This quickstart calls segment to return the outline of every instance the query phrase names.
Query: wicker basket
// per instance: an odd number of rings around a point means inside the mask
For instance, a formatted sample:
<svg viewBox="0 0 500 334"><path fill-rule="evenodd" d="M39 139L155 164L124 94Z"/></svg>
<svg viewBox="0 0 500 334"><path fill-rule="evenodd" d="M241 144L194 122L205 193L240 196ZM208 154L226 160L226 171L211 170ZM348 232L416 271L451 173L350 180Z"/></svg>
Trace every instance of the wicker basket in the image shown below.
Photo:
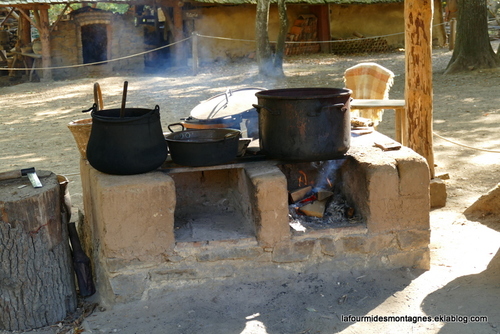
<svg viewBox="0 0 500 334"><path fill-rule="evenodd" d="M86 152L87 146L89 139L92 126L92 118L87 118L89 119L85 119L77 120L73 121L68 124L68 127L72 133L76 142L82 158L86 160Z"/></svg>

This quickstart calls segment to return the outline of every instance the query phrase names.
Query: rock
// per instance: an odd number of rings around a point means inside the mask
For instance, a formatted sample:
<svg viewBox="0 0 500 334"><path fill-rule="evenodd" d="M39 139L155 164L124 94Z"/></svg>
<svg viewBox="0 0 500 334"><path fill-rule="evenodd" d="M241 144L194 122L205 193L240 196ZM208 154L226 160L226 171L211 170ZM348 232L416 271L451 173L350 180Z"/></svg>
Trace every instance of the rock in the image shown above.
<svg viewBox="0 0 500 334"><path fill-rule="evenodd" d="M447 194L446 190L446 186L443 180L439 178L433 178L430 182L430 198L431 208L437 208L444 207L446 204Z"/></svg>
<svg viewBox="0 0 500 334"><path fill-rule="evenodd" d="M482 215L491 214L500 214L500 182L486 194L481 196L481 197L464 211L464 215L474 215L478 214Z"/></svg>

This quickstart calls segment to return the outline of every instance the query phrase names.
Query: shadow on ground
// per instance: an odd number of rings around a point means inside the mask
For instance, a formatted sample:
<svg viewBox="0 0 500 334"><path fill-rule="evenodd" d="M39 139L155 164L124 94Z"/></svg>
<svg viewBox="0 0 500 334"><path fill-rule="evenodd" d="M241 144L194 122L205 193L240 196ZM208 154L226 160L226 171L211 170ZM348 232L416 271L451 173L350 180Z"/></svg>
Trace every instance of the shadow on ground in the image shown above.
<svg viewBox="0 0 500 334"><path fill-rule="evenodd" d="M430 294L422 301L422 309L426 314L434 316L440 315L455 316L455 318L450 317L444 326L440 329L439 333L446 334L474 333L478 334L485 333L498 333L500 330L500 308L498 308L498 300L500 297L500 250L498 250L489 263L485 270L477 274L467 275L458 277L441 288ZM479 215L476 213L466 215L469 220L479 222L486 226L494 231L500 232L500 215Z"/></svg>
<svg viewBox="0 0 500 334"><path fill-rule="evenodd" d="M115 332L126 333L134 333L134 328L147 328L149 333L205 333L263 333L274 334L297 333L331 333L338 332L350 326L354 322L343 322L341 317L349 315L360 316L365 315L395 293L407 287L423 271L406 269L347 273L310 274L298 273L279 280L256 282L238 282L227 284L208 283L198 288L184 288L171 292L162 298L148 300L147 302L117 305L112 310L89 317L87 321L88 330L107 333Z"/></svg>

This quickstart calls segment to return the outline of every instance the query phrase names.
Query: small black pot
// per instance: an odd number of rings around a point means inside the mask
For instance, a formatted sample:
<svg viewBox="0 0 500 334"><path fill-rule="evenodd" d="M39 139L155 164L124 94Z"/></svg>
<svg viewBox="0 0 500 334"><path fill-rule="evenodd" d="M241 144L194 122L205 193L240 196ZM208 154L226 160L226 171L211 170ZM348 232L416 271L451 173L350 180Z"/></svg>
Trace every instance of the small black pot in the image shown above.
<svg viewBox="0 0 500 334"><path fill-rule="evenodd" d="M104 173L122 175L138 174L148 172L156 169L167 159L167 148L160 121L159 105L155 109L125 108L120 116L121 109L97 110L95 103L92 109L92 128L87 148L87 158L92 167Z"/></svg>
<svg viewBox="0 0 500 334"><path fill-rule="evenodd" d="M180 165L195 167L217 165L226 163L236 159L238 152L238 144L240 135L240 131L233 129L220 128L216 129L194 129L175 132L165 135L165 140L167 141L170 154L173 162Z"/></svg>

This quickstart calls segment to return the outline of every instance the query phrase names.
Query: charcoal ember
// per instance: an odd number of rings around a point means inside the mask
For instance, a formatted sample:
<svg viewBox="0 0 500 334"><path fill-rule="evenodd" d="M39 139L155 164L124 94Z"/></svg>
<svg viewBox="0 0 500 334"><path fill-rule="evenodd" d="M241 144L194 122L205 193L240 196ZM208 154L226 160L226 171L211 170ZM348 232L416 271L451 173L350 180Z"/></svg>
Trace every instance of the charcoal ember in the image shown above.
<svg viewBox="0 0 500 334"><path fill-rule="evenodd" d="M324 228L328 228L352 225L350 224L362 223L362 219L357 214L355 210L340 193L335 193L326 200L326 206L322 217L310 216L304 215L302 211L303 207L300 202L290 205L289 206L289 214L290 224L294 224L294 226L301 225L307 229ZM312 203L309 201L305 203Z"/></svg>

